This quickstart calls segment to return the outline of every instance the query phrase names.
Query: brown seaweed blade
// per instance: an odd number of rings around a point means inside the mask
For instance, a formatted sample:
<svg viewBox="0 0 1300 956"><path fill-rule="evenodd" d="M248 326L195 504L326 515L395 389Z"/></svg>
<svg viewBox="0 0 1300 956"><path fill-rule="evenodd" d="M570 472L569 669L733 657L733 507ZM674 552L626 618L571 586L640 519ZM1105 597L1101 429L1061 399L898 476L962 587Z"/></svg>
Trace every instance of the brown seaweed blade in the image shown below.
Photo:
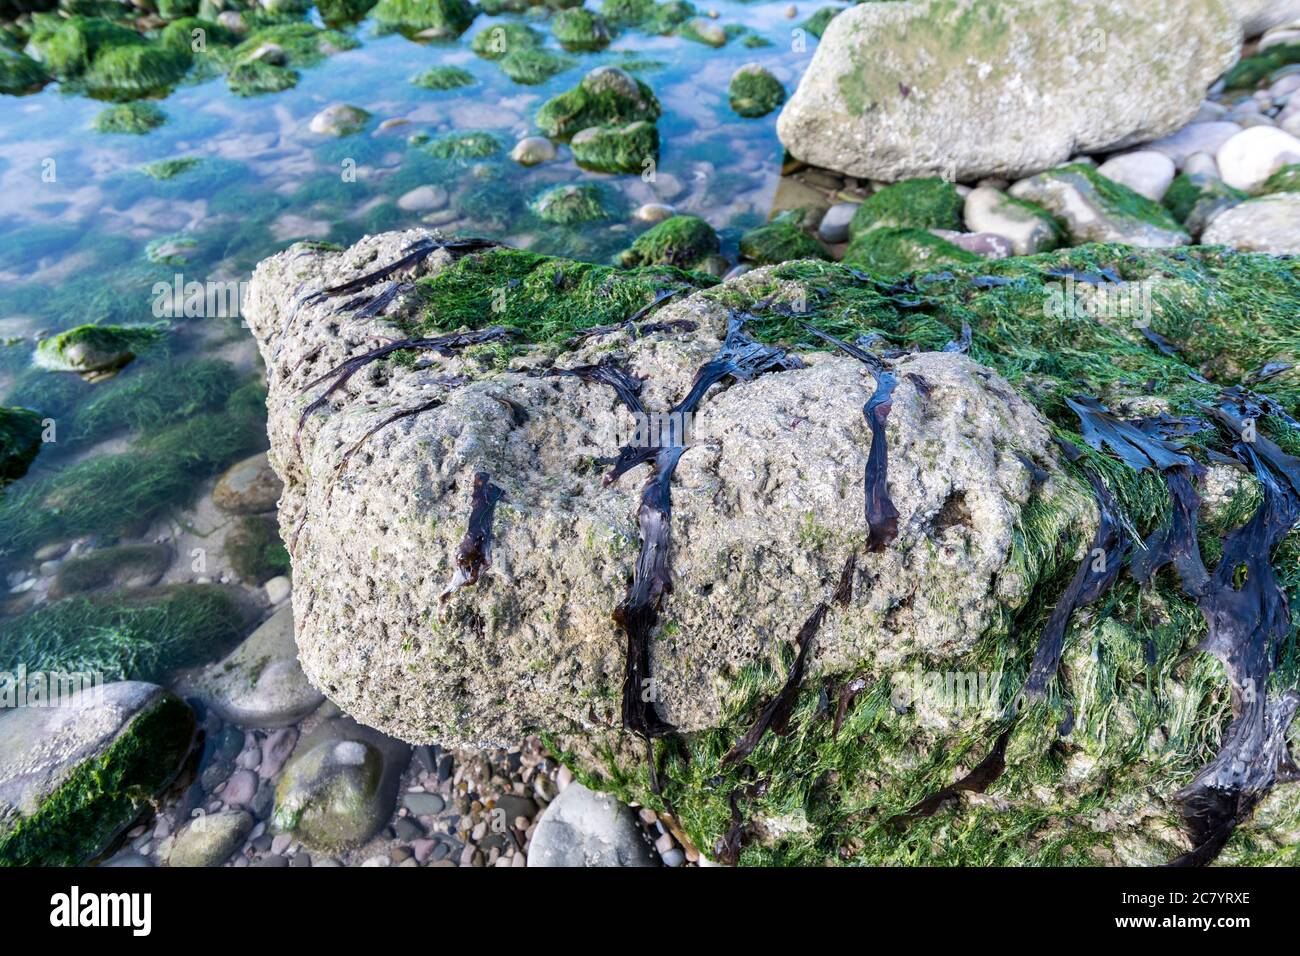
<svg viewBox="0 0 1300 956"><path fill-rule="evenodd" d="M1011 731L1009 727L997 737L991 750L978 765L957 781L918 802L906 811L886 821L888 827L901 828L916 820L934 815L944 803L958 796L959 792L983 793L1000 777L1006 768L1005 754Z"/></svg>
<svg viewBox="0 0 1300 956"><path fill-rule="evenodd" d="M587 383L603 384L612 388L618 398L633 414L642 415L646 413L640 395L644 384L642 380L618 364L609 356L597 363L569 368L554 368L546 370L540 374L548 377L567 376L575 377Z"/></svg>
<svg viewBox="0 0 1300 956"><path fill-rule="evenodd" d="M406 247L399 258L378 269L343 283L322 289L303 298L301 302L309 305L327 298L353 293L384 280L396 273L414 266L442 248L462 254L497 247L499 243L492 240L475 238L446 241L425 237Z"/></svg>
<svg viewBox="0 0 1300 956"><path fill-rule="evenodd" d="M492 525L496 504L504 495L503 489L491 483L488 473L479 471L475 474L471 498L471 510L466 532L458 548L455 560L456 568L451 582L440 598L444 603L456 589L478 583L481 572L491 566Z"/></svg>
<svg viewBox="0 0 1300 956"><path fill-rule="evenodd" d="M766 372L792 370L802 368L802 362L782 349L754 341L742 332L748 315L735 313L728 320L728 332L717 355L698 370L687 395L671 409L670 416L690 414L696 410L709 388L727 378L739 381L749 381Z"/></svg>
<svg viewBox="0 0 1300 956"><path fill-rule="evenodd" d="M655 468L643 487L639 515L641 545L632 580L625 598L614 611L614 619L624 632L626 640L626 660L622 699L622 719L625 728L647 738L671 732L674 727L660 717L654 705L654 687L651 674L649 639L657 620L663 595L672 589L670 566L671 534L671 476L685 448L675 447L660 450L655 458Z"/></svg>

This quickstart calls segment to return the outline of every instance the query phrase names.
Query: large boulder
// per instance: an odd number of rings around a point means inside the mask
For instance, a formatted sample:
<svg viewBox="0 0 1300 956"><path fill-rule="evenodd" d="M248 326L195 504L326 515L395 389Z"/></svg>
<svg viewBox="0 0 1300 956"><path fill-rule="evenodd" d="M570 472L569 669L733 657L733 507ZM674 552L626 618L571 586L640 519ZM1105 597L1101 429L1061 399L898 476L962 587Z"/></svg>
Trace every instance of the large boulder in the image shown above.
<svg viewBox="0 0 1300 956"><path fill-rule="evenodd" d="M965 181L988 176L1015 178L1061 163L1076 153L1108 150L1168 135L1192 120L1208 87L1236 60L1241 42L1241 26L1222 0L1190 0L1177 4L1131 4L1102 0L1076 0L1065 9L1059 0L911 0L907 2L865 3L842 12L831 21L802 80L778 119L778 135L791 154L804 161L856 176L889 181L938 174Z"/></svg>
<svg viewBox="0 0 1300 956"><path fill-rule="evenodd" d="M408 741L479 745L509 741L537 727L592 734L617 728L625 648L611 619L637 559L641 472L605 486L597 459L612 454L636 423L606 387L537 371L597 362L616 347L629 370L643 379L646 408L665 409L688 392L695 371L719 351L730 310L710 291L661 307L654 317L668 329L631 339L623 332L593 337L555 360L554 348L533 348L505 372L468 357L369 367L298 427L305 404L325 386L303 387L372 342L406 334L398 323L337 313L335 300L307 301L306 294L397 258L415 233L369 237L345 253L298 245L258 266L246 311L268 367L271 461L286 483L279 514L294 563L294 616L302 665L311 681L355 718ZM729 681L750 665L772 665L866 537L862 480L872 436L861 411L878 383L862 363L826 351L798 355L802 367L709 393L694 421L696 443L683 455L672 482L673 586L652 651L662 716L688 732L717 724ZM893 546L858 558L863 582L849 610L830 614L818 639L812 671L833 674L870 659L885 667L919 651L957 656L1026 597L1033 580L1008 563L1017 526L1031 500L1062 495L1052 438L1043 418L996 375L961 354L930 352L900 357L887 430L890 492L900 517ZM476 585L449 592L478 472L505 491L494 516L492 564ZM754 303L774 282L762 268L726 284L732 302ZM497 250L481 254L485 273L528 254ZM411 316L422 298L412 291L388 315ZM449 268L447 252L435 252L424 267L433 274ZM488 277L479 294L490 298L499 282Z"/></svg>
<svg viewBox="0 0 1300 956"><path fill-rule="evenodd" d="M1244 34L1248 38L1257 36L1274 27L1300 20L1300 0L1228 0L1229 5L1241 23Z"/></svg>

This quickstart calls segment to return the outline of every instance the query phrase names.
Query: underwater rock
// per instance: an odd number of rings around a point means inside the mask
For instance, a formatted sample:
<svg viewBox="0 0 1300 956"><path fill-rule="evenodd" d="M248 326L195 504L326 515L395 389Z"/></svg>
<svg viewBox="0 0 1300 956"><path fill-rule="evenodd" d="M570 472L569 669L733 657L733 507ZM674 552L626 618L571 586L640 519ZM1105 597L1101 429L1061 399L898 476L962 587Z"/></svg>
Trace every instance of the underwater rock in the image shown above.
<svg viewBox="0 0 1300 956"><path fill-rule="evenodd" d="M98 549L68 559L61 563L48 593L51 600L73 595L107 589L135 589L152 586L157 583L174 559L173 549L167 543L121 545Z"/></svg>
<svg viewBox="0 0 1300 956"><path fill-rule="evenodd" d="M561 225L571 225L577 223L609 218L610 214L603 189L597 184L586 183L556 186L545 191L533 200L531 207L536 215L544 221Z"/></svg>
<svg viewBox="0 0 1300 956"><path fill-rule="evenodd" d="M953 184L937 177L928 177L906 181L888 186L874 193L858 206L849 226L849 236L857 237L875 228L902 227L917 229L944 229L956 231L962 230L963 199Z"/></svg>
<svg viewBox="0 0 1300 956"><path fill-rule="evenodd" d="M1225 245L1241 251L1267 253L1273 255L1300 255L1300 193L1286 192L1246 200L1218 213L1209 223L1203 234L1203 242L1208 245Z"/></svg>
<svg viewBox="0 0 1300 956"><path fill-rule="evenodd" d="M282 484L269 463L266 452L262 452L249 457L231 466L219 479L212 492L213 503L222 510L230 514L241 515L253 515L273 511L282 491Z"/></svg>
<svg viewBox="0 0 1300 956"><path fill-rule="evenodd" d="M460 88L471 85L475 82L473 74L458 67L444 66L431 68L412 78L411 83L426 89L441 91Z"/></svg>
<svg viewBox="0 0 1300 956"><path fill-rule="evenodd" d="M612 38L611 31L601 16L580 6L561 10L551 19L551 30L556 39L565 50L576 52L601 50L608 46Z"/></svg>
<svg viewBox="0 0 1300 956"><path fill-rule="evenodd" d="M825 259L830 257L819 243L800 228L803 213L799 210L790 210L781 214L766 224L743 234L739 241L739 251L742 258L758 265L769 265L796 259Z"/></svg>
<svg viewBox="0 0 1300 956"><path fill-rule="evenodd" d="M524 166L533 166L555 159L556 151L554 144L544 137L530 136L519 140L512 149L510 155L513 160Z"/></svg>
<svg viewBox="0 0 1300 956"><path fill-rule="evenodd" d="M777 120L778 135L788 151L800 160L851 175L889 181L936 174L963 182L988 176L1021 177L1058 164L1077 154L1104 151L1170 134L1193 119L1208 87L1236 60L1240 45L1240 25L1219 0L1190 0L1175 7L1120 5L1104 0L1077 0L1069 5L1069 29L1063 29L1057 0L917 0L904 3L862 3L832 18L799 85Z"/></svg>
<svg viewBox="0 0 1300 956"><path fill-rule="evenodd" d="M429 212L447 207L449 195L446 189L437 185L423 185L408 191L398 198L396 204L399 209L414 212Z"/></svg>
<svg viewBox="0 0 1300 956"><path fill-rule="evenodd" d="M111 376L134 360L139 352L161 340L166 334L163 326L82 325L42 340L38 344L33 360L39 367L54 371L72 371L94 379Z"/></svg>
<svg viewBox="0 0 1300 956"><path fill-rule="evenodd" d="M340 137L351 135L361 131L369 120L372 114L362 109L342 103L335 103L318 112L311 120L309 126L312 133Z"/></svg>
<svg viewBox="0 0 1300 956"><path fill-rule="evenodd" d="M42 443L42 417L30 409L0 406L0 487L23 476L38 453Z"/></svg>
<svg viewBox="0 0 1300 956"><path fill-rule="evenodd" d="M293 724L313 711L323 700L322 694L308 682L298 662L294 633L292 608L286 605L276 612L224 659L182 679L178 687L188 697L196 697L212 708L226 721L248 728L276 728Z"/></svg>
<svg viewBox="0 0 1300 956"><path fill-rule="evenodd" d="M348 320L329 299L296 307L302 291L338 283L356 274L348 262L392 262L417 233L369 238L346 254L298 246L258 266L246 311L270 371L271 459L287 482L279 513L295 561L295 620L302 664L310 680L359 719L408 740L486 745L535 725L591 735L612 727L624 665L623 646L609 620L636 558L638 481L604 484L590 460L611 454L633 420L606 387L573 376L541 377L522 371L484 372L470 360L448 359L437 371L393 366L382 385L354 375L340 407L299 420L310 393L301 388L375 338L404 334L381 322ZM705 398L694 427L705 437L683 455L674 480L674 591L665 606L666 627L653 649L660 709L684 731L713 726L723 709L719 677L775 656L849 553L866 542L862 483L871 437L861 411L876 385L866 366L848 358L810 352L803 369L764 376ZM1029 595L1027 571L1006 566L1018 521L1031 500L1062 495L1046 421L997 377L961 354L932 352L900 357L889 425L890 489L898 514L898 545L861 560L874 585L859 591L850 613L831 612L808 672L835 673L868 658L881 667L923 649L938 656L969 651L976 636ZM665 330L617 340L627 368L643 380L647 407L665 407L688 391L693 373L718 352L731 310L710 292L667 300L652 317ZM495 510L490 569L441 602L465 528L472 477L485 471L505 493ZM430 291L443 275L482 278L459 294L486 305L503 282L487 264L523 254L491 249L459 261L445 248L424 263ZM782 284L760 268L720 287L732 308L753 306ZM555 363L575 369L609 355L609 344L595 336ZM340 465L340 452L356 445L368 454ZM424 409L383 426L400 409ZM387 314L409 314L418 299Z"/></svg>
<svg viewBox="0 0 1300 956"><path fill-rule="evenodd" d="M135 101L110 107L96 116L93 126L97 132L141 135L165 123L167 117L162 110L153 103Z"/></svg>
<svg viewBox="0 0 1300 956"><path fill-rule="evenodd" d="M191 746L195 724L194 714L183 701L154 684L131 681L84 688L58 706L9 707L0 714L0 865L84 866L102 852L174 778Z"/></svg>
<svg viewBox="0 0 1300 956"><path fill-rule="evenodd" d="M570 147L575 160L581 167L599 172L622 173L635 173L644 171L658 158L659 138L657 127L648 121L635 121L624 126L609 126L589 127L580 131L571 138Z"/></svg>
<svg viewBox="0 0 1300 956"><path fill-rule="evenodd" d="M290 833L314 850L335 853L361 845L387 823L394 810L400 777L409 759L410 747L348 718L334 718L321 723L300 742L286 765L276 790L273 824L281 832Z"/></svg>
<svg viewBox="0 0 1300 956"><path fill-rule="evenodd" d="M1041 207L1014 198L991 186L980 186L971 191L965 198L963 214L967 227L973 231L1001 235L1009 240L1016 255L1031 255L1052 250L1061 244L1061 232L1051 214Z"/></svg>
<svg viewBox="0 0 1300 956"><path fill-rule="evenodd" d="M1015 184L1009 191L1012 197L1034 203L1048 210L1064 225L1071 243L1114 242L1149 248L1171 247L1189 244L1190 237L1162 206L1107 178L1085 163L1076 163L1043 172Z"/></svg>
<svg viewBox="0 0 1300 956"><path fill-rule="evenodd" d="M749 63L741 66L732 74L728 87L729 105L738 115L748 118L762 117L779 107L786 99L785 88L767 69L756 63Z"/></svg>
<svg viewBox="0 0 1300 956"><path fill-rule="evenodd" d="M232 569L244 583L256 586L289 572L290 566L288 555L280 538L273 518L251 514L240 519L225 537L223 548Z"/></svg>
<svg viewBox="0 0 1300 956"><path fill-rule="evenodd" d="M202 815L190 820L175 834L170 852L167 859L167 865L173 867L211 867L220 866L238 849L254 825L253 817L247 812L240 810L225 810L215 813Z"/></svg>
<svg viewBox="0 0 1300 956"><path fill-rule="evenodd" d="M537 821L536 829L528 847L528 867L650 867L658 864L653 848L642 834L633 810L608 794L594 792L574 780L550 803Z"/></svg>
<svg viewBox="0 0 1300 956"><path fill-rule="evenodd" d="M675 215L653 226L638 237L619 257L620 264L626 267L663 264L684 268L692 268L719 251L719 241L716 233L708 223L698 217L686 215Z"/></svg>
<svg viewBox="0 0 1300 956"><path fill-rule="evenodd" d="M1145 149L1112 157L1098 167L1098 174L1122 185L1155 202L1159 202L1174 179L1176 172L1175 163L1163 153L1150 149Z"/></svg>
<svg viewBox="0 0 1300 956"><path fill-rule="evenodd" d="M641 119L653 124L661 114L660 103L649 86L618 67L604 66L590 71L576 87L549 100L540 107L536 116L537 126L547 136L564 140L589 127L627 124Z"/></svg>
<svg viewBox="0 0 1300 956"><path fill-rule="evenodd" d="M1246 129L1226 140L1217 152L1216 159L1223 181L1234 188L1249 192L1255 191L1274 173L1285 165L1300 163L1300 138L1278 129L1266 126L1257 126Z"/></svg>

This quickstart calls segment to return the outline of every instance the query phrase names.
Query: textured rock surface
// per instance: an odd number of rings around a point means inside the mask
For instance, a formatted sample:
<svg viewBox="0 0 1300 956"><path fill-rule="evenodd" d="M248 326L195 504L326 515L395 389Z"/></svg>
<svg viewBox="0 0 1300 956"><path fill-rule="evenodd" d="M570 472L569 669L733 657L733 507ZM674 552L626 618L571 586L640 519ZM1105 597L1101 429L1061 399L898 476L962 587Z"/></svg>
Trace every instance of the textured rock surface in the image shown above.
<svg viewBox="0 0 1300 956"><path fill-rule="evenodd" d="M643 867L656 865L655 854L638 828L632 810L608 794L596 793L574 781L550 804L540 818L528 851L528 865L532 867Z"/></svg>
<svg viewBox="0 0 1300 956"><path fill-rule="evenodd" d="M175 867L208 867L219 866L235 851L253 826L253 818L249 813L235 809L197 817L183 827L176 835L168 860L168 865Z"/></svg>
<svg viewBox="0 0 1300 956"><path fill-rule="evenodd" d="M1206 90L1238 57L1240 24L1220 0L1191 0L1175 5L1117 3L1112 0L998 0L915 0L911 2L863 3L832 19L800 84L778 119L778 134L789 151L802 160L853 175L888 181L942 173L963 181L988 176L1016 177L1061 163L1073 155L1134 144L1172 133L1194 117Z"/></svg>
<svg viewBox="0 0 1300 956"><path fill-rule="evenodd" d="M1229 0L1229 4L1241 23L1246 37L1254 37L1273 27L1288 23L1300 18L1300 0Z"/></svg>
<svg viewBox="0 0 1300 956"><path fill-rule="evenodd" d="M637 558L639 473L604 488L592 459L611 454L633 421L604 386L511 371L486 373L472 359L434 359L427 368L376 366L360 373L294 437L308 382L375 341L403 334L387 322L334 313L335 303L301 304L302 295L394 259L417 233L374 236L339 254L298 245L258 267L245 311L269 367L271 460L286 483L279 516L294 559L294 615L303 668L312 682L357 719L412 742L487 744L539 727L588 735L616 728L625 648L610 619ZM782 650L865 537L862 484L870 437L861 412L876 383L861 364L829 353L809 353L805 368L710 392L695 421L696 444L683 456L673 481L674 590L665 603L652 655L664 716L688 731L716 721L728 683L749 663L779 664ZM860 557L861 586L850 611L830 614L819 636L812 669L829 674L872 658L883 666L921 648L940 654L965 652L995 616L1025 599L1028 583L1005 566L1017 521L1031 492L1030 458L1051 469L1056 455L1041 417L992 373L957 353L925 353L901 358L888 427L890 491L900 514L898 541L883 553ZM665 409L685 393L696 370L716 353L728 312L704 292L661 307L655 319L696 321L697 332L653 332L631 343L621 331L559 357L561 368L596 361L616 347L644 383L645 406ZM495 513L493 563L476 587L462 588L441 604L465 528L474 473L486 471L505 494ZM342 469L342 454L396 411L432 402L436 407L382 427ZM752 302L770 270L758 269L726 284L736 302ZM442 269L449 255L439 250L421 268ZM468 384L448 386L451 374L473 377ZM545 361L542 349L515 366Z"/></svg>
<svg viewBox="0 0 1300 956"><path fill-rule="evenodd" d="M1191 238L1160 206L1120 184L1110 181L1085 164L1078 163L1051 170L1016 183L1010 190L1012 197L1034 203L1049 210L1063 223L1073 244L1089 242L1118 242L1141 247L1157 248L1187 245Z"/></svg>
<svg viewBox="0 0 1300 956"><path fill-rule="evenodd" d="M1203 234L1203 242L1208 245L1223 244L1242 251L1267 253L1275 255L1300 255L1300 193L1280 193L1245 201L1216 215Z"/></svg>

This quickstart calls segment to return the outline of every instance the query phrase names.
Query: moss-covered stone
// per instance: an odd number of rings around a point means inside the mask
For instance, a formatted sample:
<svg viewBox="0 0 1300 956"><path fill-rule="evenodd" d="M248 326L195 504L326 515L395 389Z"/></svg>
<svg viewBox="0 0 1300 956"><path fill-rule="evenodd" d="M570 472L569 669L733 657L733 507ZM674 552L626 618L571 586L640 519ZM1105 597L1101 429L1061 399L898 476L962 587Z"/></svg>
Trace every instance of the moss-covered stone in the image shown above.
<svg viewBox="0 0 1300 956"><path fill-rule="evenodd" d="M134 589L154 585L172 563L175 554L168 544L128 544L119 546L98 548L86 554L68 558L60 564L48 595L51 600L108 589Z"/></svg>
<svg viewBox="0 0 1300 956"><path fill-rule="evenodd" d="M891 276L919 270L978 262L980 257L922 229L903 227L884 227L860 234L848 245L842 262L880 275Z"/></svg>
<svg viewBox="0 0 1300 956"><path fill-rule="evenodd" d="M1248 194L1227 185L1219 178L1207 175L1182 173L1176 177L1162 199L1163 205L1172 215L1193 236L1199 236L1216 214L1247 199Z"/></svg>
<svg viewBox="0 0 1300 956"><path fill-rule="evenodd" d="M279 92L292 88L297 84L300 75L294 70L269 63L261 59L239 63L232 67L227 75L227 84L232 93L244 97Z"/></svg>
<svg viewBox="0 0 1300 956"><path fill-rule="evenodd" d="M830 258L820 243L803 231L801 224L803 217L802 210L790 210L781 214L768 223L747 232L740 237L739 250L742 258L759 265L775 264L791 260L810 258L825 259Z"/></svg>
<svg viewBox="0 0 1300 956"><path fill-rule="evenodd" d="M1267 195L1282 192L1300 192L1300 164L1293 163L1281 167L1271 175L1257 191L1257 195Z"/></svg>
<svg viewBox="0 0 1300 956"><path fill-rule="evenodd" d="M696 15L697 11L693 4L684 0L669 0L663 3L652 0L602 0L600 12L607 22L620 26L634 26L651 35L666 35L672 33L682 24Z"/></svg>
<svg viewBox="0 0 1300 956"><path fill-rule="evenodd" d="M571 51L594 51L601 50L608 46L612 38L611 30L602 17L581 7L576 7L559 11L552 19L551 24L552 33L564 49Z"/></svg>
<svg viewBox="0 0 1300 956"><path fill-rule="evenodd" d="M90 690L74 700L73 720L85 714L77 729L61 731L52 725L66 717L63 708L21 708L8 710L1 721L5 738L0 745L0 785L9 790L15 806L0 819L0 866L84 866L105 849L174 778L191 747L196 721L193 713L183 701L160 688L132 684L103 687L104 702L94 703L96 691ZM95 739L96 729L104 723L89 714L106 706L117 706L122 722ZM30 774L35 753L41 753L40 774ZM75 742L82 747L66 752Z"/></svg>
<svg viewBox="0 0 1300 956"><path fill-rule="evenodd" d="M97 54L81 80L92 95L108 99L126 99L166 92L185 76L191 65L190 51L155 45L123 45L109 48Z"/></svg>
<svg viewBox="0 0 1300 956"><path fill-rule="evenodd" d="M499 140L490 133L479 131L466 132L449 134L434 140L426 147L429 154L439 159L464 160L486 158L499 152L503 147Z"/></svg>
<svg viewBox="0 0 1300 956"><path fill-rule="evenodd" d="M525 85L537 85L566 70L573 68L578 63L575 59L543 49L518 49L512 51L497 61L499 67L512 81Z"/></svg>
<svg viewBox="0 0 1300 956"><path fill-rule="evenodd" d="M963 200L953 184L938 177L928 177L910 180L888 186L873 194L857 208L849 228L850 236L856 237L876 228L905 227L921 230L938 229L961 231L963 227L962 214Z"/></svg>
<svg viewBox="0 0 1300 956"><path fill-rule="evenodd" d="M560 225L571 225L610 217L609 200L601 186L593 183L562 185L549 188L534 199L531 204L532 211L543 221Z"/></svg>
<svg viewBox="0 0 1300 956"><path fill-rule="evenodd" d="M661 115L661 107L651 88L642 81L615 67L600 67L587 74L578 86L549 100L538 110L536 121L543 133L554 138L567 139L579 131L590 127L629 123L638 120L654 123Z"/></svg>
<svg viewBox="0 0 1300 956"><path fill-rule="evenodd" d="M132 29L99 17L72 16L65 19L51 16L42 16L34 21L30 47L49 71L63 80L79 76L89 68L94 58L102 52L120 46L146 46L146 41Z"/></svg>
<svg viewBox="0 0 1300 956"><path fill-rule="evenodd" d="M1252 89L1271 77L1274 71L1286 66L1300 62L1300 42L1273 45L1257 55L1241 60L1223 76L1223 81L1227 89Z"/></svg>
<svg viewBox="0 0 1300 956"><path fill-rule="evenodd" d="M1163 247L1188 244L1190 238L1164 207L1129 188L1107 178L1087 163L1074 163L1045 171L1015 184L1010 191L1014 197L1036 203L1052 212L1075 244L1090 242L1121 242L1136 246Z"/></svg>
<svg viewBox="0 0 1300 956"><path fill-rule="evenodd" d="M588 127L578 132L569 143L576 163L584 168L609 173L639 173L658 159L659 137L657 127L646 121L638 121L622 126Z"/></svg>
<svg viewBox="0 0 1300 956"><path fill-rule="evenodd" d="M715 48L721 48L729 41L730 35L727 30L710 19L703 17L693 17L680 24L676 29L677 36Z"/></svg>
<svg viewBox="0 0 1300 956"><path fill-rule="evenodd" d="M186 17L168 24L159 34L159 43L166 47L188 51L195 54L209 52L209 48L227 47L237 45L240 41L239 35L213 21L197 17Z"/></svg>
<svg viewBox="0 0 1300 956"><path fill-rule="evenodd" d="M38 453L42 442L42 430L41 415L29 409L0 406L0 487L23 476Z"/></svg>
<svg viewBox="0 0 1300 956"><path fill-rule="evenodd" d="M470 43L471 50L486 59L499 60L516 51L540 49L544 43L544 37L539 31L525 24L514 22L502 22L490 26L475 34Z"/></svg>
<svg viewBox="0 0 1300 956"><path fill-rule="evenodd" d="M93 127L97 132L141 135L165 123L166 115L161 108L150 102L134 101L109 107L96 116Z"/></svg>
<svg viewBox="0 0 1300 956"><path fill-rule="evenodd" d="M466 30L477 16L478 8L469 0L380 0L371 13L373 18L381 27L409 34L448 39L457 37Z"/></svg>
<svg viewBox="0 0 1300 956"><path fill-rule="evenodd" d="M83 325L44 339L38 344L34 359L40 367L55 371L71 371L87 374L115 372L130 363L138 353L158 342L165 334L165 328L155 325L143 326Z"/></svg>
<svg viewBox="0 0 1300 956"><path fill-rule="evenodd" d="M41 64L20 52L0 47L0 94L21 95L37 91L50 81L50 75Z"/></svg>
<svg viewBox="0 0 1300 956"><path fill-rule="evenodd" d="M275 522L261 516L246 516L241 518L227 536L224 543L224 550L232 568L242 581L251 585L261 585L271 578L281 575L288 575L291 569L289 554L280 538Z"/></svg>
<svg viewBox="0 0 1300 956"><path fill-rule="evenodd" d="M324 22L330 26L341 26L359 21L375 6L376 0L317 0L316 5Z"/></svg>
<svg viewBox="0 0 1300 956"><path fill-rule="evenodd" d="M734 72L729 82L728 95L730 106L738 115L748 118L762 117L776 109L784 102L786 95L783 85L767 70L756 62L741 66Z"/></svg>
<svg viewBox="0 0 1300 956"><path fill-rule="evenodd" d="M412 78L411 83L426 89L442 91L459 88L471 85L475 82L473 74L458 67L444 66L432 68Z"/></svg>
<svg viewBox="0 0 1300 956"><path fill-rule="evenodd" d="M624 267L647 266L664 264L686 269L694 268L710 256L719 252L720 244L717 234L707 222L698 217L687 215L676 215L662 221L640 235L620 257L620 262Z"/></svg>

